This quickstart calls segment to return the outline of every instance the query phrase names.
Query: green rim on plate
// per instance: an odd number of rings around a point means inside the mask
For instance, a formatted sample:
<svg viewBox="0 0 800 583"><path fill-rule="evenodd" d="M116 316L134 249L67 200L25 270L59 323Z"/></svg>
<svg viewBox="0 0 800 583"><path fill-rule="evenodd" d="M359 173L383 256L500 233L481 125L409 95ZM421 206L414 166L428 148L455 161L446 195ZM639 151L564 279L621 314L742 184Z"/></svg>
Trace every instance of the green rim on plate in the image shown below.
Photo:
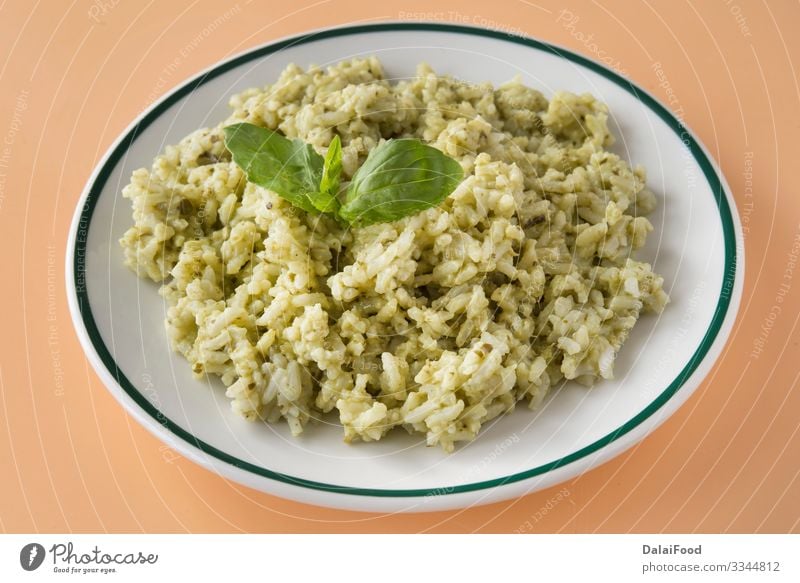
<svg viewBox="0 0 800 583"><path fill-rule="evenodd" d="M74 280L79 310L89 338L104 365L120 386L142 410L177 437L213 457L243 470L292 485L342 494L385 497L414 497L453 494L491 488L541 475L594 453L631 431L658 411L678 390L692 374L708 352L717 337L729 308L735 277L737 260L734 223L722 183L707 155L680 121L650 95L616 73L582 56L540 41L492 30L446 24L408 22L404 23L386 23L336 28L299 36L261 47L221 64L198 78L190 81L169 95L142 118L125 136L107 158L90 188L78 222L73 262ZM99 197L112 171L140 133L172 105L208 81L242 64L293 46L328 38L383 31L435 31L488 37L529 47L567 59L598 73L626 90L654 112L679 136L701 168L714 195L721 217L725 249L725 263L723 281L713 319L697 350L675 379L642 411L617 429L591 444L560 459L531 469L501 478L461 485L432 488L394 490L341 486L309 480L270 470L234 457L199 439L162 414L122 373L98 331L88 299L85 274L86 247L91 219Z"/></svg>

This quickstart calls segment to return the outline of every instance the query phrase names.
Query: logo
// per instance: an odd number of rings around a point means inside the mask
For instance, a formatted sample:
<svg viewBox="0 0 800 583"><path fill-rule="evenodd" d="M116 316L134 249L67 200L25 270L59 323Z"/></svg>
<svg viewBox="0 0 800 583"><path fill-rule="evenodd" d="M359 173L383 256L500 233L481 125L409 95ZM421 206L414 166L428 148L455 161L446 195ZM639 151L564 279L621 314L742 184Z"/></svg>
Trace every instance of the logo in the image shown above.
<svg viewBox="0 0 800 583"><path fill-rule="evenodd" d="M40 567L45 558L46 552L43 546L37 543L30 543L25 545L20 552L20 563L22 568L27 571L33 571Z"/></svg>

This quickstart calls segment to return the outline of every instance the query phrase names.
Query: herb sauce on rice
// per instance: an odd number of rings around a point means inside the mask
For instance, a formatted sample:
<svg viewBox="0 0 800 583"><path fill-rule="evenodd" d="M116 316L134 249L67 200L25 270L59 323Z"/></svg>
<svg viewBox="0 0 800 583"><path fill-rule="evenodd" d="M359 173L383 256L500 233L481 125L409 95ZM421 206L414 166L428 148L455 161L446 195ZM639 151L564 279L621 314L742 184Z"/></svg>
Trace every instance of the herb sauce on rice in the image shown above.
<svg viewBox="0 0 800 583"><path fill-rule="evenodd" d="M551 99L515 80L496 88L437 75L423 63L413 78L390 83L377 58L348 60L326 69L288 66L276 83L233 96L231 118L214 127L198 130L156 158L151 169L137 169L122 194L132 201L134 224L121 240L127 264L141 276L158 282L169 307L166 326L172 346L188 360L197 376L219 375L236 412L249 420L286 421L295 435L303 432L310 420L336 410L346 440L374 441L398 427L424 434L428 443L452 452L455 442L473 440L482 424L524 402L535 408L553 385L570 378L588 385L612 377L614 359L642 312L660 312L667 301L660 276L633 257L653 227L645 216L656 206L655 196L645 187L645 173L605 149L612 144L605 106L587 94L556 93ZM226 148L224 127L245 122L303 140L323 156L337 135L341 141L341 180L346 186L371 151L390 139L415 138L458 161L464 178L442 204L390 222L359 226L298 209L274 191L249 181Z"/></svg>

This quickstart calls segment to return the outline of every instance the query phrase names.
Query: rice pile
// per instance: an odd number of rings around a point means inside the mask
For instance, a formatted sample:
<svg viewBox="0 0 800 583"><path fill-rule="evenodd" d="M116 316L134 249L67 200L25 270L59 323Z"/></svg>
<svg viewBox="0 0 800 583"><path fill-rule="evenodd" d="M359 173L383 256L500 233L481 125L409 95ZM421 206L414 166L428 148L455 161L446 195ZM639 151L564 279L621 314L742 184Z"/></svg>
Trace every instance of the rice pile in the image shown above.
<svg viewBox="0 0 800 583"><path fill-rule="evenodd" d="M231 117L216 127L198 130L156 158L151 169L137 169L122 194L132 201L134 224L121 240L127 264L143 277L159 282L169 308L166 326L172 346L190 362L196 375L219 375L236 412L248 420L286 421L295 435L310 421L336 409L346 440L377 441L395 427L425 434L427 443L452 451L455 443L473 439L486 422L526 400L534 408L561 379L575 379L590 386L597 378L612 379L614 358L642 312L661 310L667 301L660 276L632 257L653 227L644 216L656 206L642 168L633 168L606 148L612 143L605 106L589 95L556 93L551 100L516 80L497 88L436 75L427 65L420 65L415 78L394 83L387 81L377 58L346 61L326 69L288 66L275 84L233 96ZM222 127L245 120L309 142L323 155L335 133L343 144L343 179L348 181L372 148L391 137L417 137L459 160L466 179L442 205L396 222L349 230L331 219L301 212L271 191L247 182L224 146Z"/></svg>

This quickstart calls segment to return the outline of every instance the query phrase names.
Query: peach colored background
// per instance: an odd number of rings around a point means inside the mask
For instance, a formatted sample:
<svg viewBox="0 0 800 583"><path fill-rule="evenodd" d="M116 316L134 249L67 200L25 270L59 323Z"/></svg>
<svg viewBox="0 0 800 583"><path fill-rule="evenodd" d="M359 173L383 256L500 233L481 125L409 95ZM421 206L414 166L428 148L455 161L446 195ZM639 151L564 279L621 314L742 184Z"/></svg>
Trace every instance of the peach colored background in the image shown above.
<svg viewBox="0 0 800 583"><path fill-rule="evenodd" d="M227 9L219 1L141 2L121 0L29 3L15 0L0 3L0 230L4 279L0 291L0 418L0 531L227 532L427 532L515 531L528 521L533 532L684 531L786 532L800 530L800 400L797 322L800 317L800 268L758 357L751 351L774 305L793 239L800 231L799 90L794 68L800 58L800 39L795 33L800 7L791 1L623 2L546 1L437 2L433 19L452 20L449 10L472 22L520 30L590 56L599 51L620 62L631 78L666 101L651 64L660 61L690 125L710 148L734 190L741 215L747 207L745 296L733 337L712 374L683 408L637 448L569 483L513 501L456 512L387 516L335 511L282 500L233 484L173 454L126 416L89 368L72 329L63 286L64 246L73 209L90 172L111 142L151 99L223 57L269 40L327 25L404 18L409 12L433 10L428 0L391 3L369 1L239 2L221 25L184 56L180 51ZM579 18L570 28L557 18L563 5ZM563 501L547 504L563 487L569 494ZM751 184L747 184L746 159L752 164ZM167 73L163 67L177 58L177 65Z"/></svg>

